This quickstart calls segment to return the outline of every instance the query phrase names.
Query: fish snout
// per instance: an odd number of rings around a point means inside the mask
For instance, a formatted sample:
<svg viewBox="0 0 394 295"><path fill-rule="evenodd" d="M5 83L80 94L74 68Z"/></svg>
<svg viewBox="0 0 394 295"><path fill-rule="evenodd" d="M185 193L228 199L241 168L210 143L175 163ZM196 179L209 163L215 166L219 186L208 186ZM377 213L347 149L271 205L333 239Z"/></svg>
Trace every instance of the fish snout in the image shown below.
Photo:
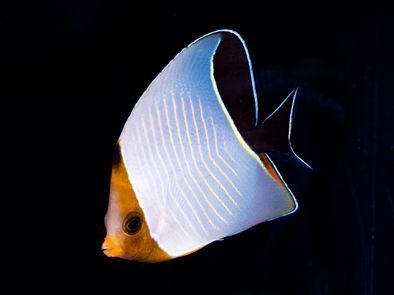
<svg viewBox="0 0 394 295"><path fill-rule="evenodd" d="M102 244L101 249L103 253L107 256L111 249L108 244L107 239L106 237L104 241Z"/></svg>
<svg viewBox="0 0 394 295"><path fill-rule="evenodd" d="M116 239L106 236L103 243L101 247L101 249L106 256L109 257L121 257L123 253L123 251L122 249L116 241Z"/></svg>

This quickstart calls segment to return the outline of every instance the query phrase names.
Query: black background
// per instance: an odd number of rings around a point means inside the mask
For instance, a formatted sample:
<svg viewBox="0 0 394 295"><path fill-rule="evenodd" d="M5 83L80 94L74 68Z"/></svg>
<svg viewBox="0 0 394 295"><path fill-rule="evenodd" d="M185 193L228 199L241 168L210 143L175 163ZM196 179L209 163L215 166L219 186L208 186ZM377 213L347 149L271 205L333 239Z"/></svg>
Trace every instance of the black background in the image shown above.
<svg viewBox="0 0 394 295"><path fill-rule="evenodd" d="M134 294L155 292L186 294L393 294L394 264L394 204L391 168L394 148L392 115L394 110L392 94L393 74L392 18L389 6L375 1L246 1L170 1L71 0L49 1L3 1L0 5L0 86L1 108L4 129L2 143L6 150L3 155L2 225L1 277L12 287L6 292L15 293L22 287L53 294ZM118 136L135 102L161 69L185 46L202 35L218 28L235 29L245 38L251 54L258 92L265 117L295 86L300 88L293 139L295 149L315 169L311 171L286 159L278 159L278 165L299 201L300 209L293 215L257 226L243 233L212 244L192 255L161 264L144 264L105 257L100 250L105 231L103 220L107 205L112 154Z"/></svg>

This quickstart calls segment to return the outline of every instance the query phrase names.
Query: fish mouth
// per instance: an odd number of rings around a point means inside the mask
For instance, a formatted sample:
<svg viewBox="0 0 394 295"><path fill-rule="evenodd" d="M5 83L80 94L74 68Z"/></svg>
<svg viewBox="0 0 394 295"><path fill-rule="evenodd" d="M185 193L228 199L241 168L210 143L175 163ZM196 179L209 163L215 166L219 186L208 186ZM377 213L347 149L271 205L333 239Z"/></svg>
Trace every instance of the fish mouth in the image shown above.
<svg viewBox="0 0 394 295"><path fill-rule="evenodd" d="M109 253L111 249L112 248L108 248L105 244L105 242L104 242L101 248L101 249L104 255L105 254L107 257Z"/></svg>
<svg viewBox="0 0 394 295"><path fill-rule="evenodd" d="M124 254L123 250L120 248L104 248L106 249L102 249L103 254L108 257L117 257L122 258Z"/></svg>
<svg viewBox="0 0 394 295"><path fill-rule="evenodd" d="M109 246L107 240L105 240L102 245L101 248L102 251L104 255L108 256L106 257L110 257L112 256L111 253L113 252L114 248Z"/></svg>
<svg viewBox="0 0 394 295"><path fill-rule="evenodd" d="M106 237L101 247L101 249L104 255L105 255L108 257L121 257L123 253L123 252L122 248L113 242L110 238Z"/></svg>
<svg viewBox="0 0 394 295"><path fill-rule="evenodd" d="M107 256L109 256L110 253L112 248L108 245L109 243L109 239L106 237L103 242L101 248L102 252Z"/></svg>
<svg viewBox="0 0 394 295"><path fill-rule="evenodd" d="M120 252L118 248L118 252L116 248L106 248L102 247L101 249L103 254L108 257L116 257L118 256Z"/></svg>

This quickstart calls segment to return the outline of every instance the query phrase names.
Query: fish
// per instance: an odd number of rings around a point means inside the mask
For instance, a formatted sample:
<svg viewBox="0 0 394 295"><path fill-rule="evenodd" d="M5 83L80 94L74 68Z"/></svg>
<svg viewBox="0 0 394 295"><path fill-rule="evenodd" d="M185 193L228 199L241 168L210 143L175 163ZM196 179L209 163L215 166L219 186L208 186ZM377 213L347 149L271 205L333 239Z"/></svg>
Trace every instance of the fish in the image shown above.
<svg viewBox="0 0 394 295"><path fill-rule="evenodd" d="M294 115L293 109L297 90L293 90L283 101L274 112L263 121L259 122L258 102L250 56L244 40L238 33L232 30L222 29L204 35L182 50L159 74L139 98L125 124L117 143L113 160L108 209L105 216L106 236L102 245L102 251L106 256L151 263L166 261L193 253L213 242L242 232L258 224L291 214L298 209L297 201L268 154L278 152L293 157L307 165L294 151L290 142L292 123Z"/></svg>

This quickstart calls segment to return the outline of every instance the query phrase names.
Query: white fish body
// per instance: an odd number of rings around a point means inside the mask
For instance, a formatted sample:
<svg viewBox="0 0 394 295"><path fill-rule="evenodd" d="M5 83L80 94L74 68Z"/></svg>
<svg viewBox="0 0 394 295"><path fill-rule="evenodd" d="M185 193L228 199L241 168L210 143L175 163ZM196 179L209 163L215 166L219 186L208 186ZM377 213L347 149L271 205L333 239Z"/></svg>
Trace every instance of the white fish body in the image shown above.
<svg viewBox="0 0 394 295"><path fill-rule="evenodd" d="M280 183L274 178L260 158L246 143L230 115L220 94L214 75L214 60L215 54L224 38L235 38L243 47L249 68L255 108L255 113L250 115L257 119L257 98L255 94L252 70L247 49L243 40L235 31L221 30L206 35L194 42L176 56L151 84L138 101L124 127L119 140L126 169L152 237L161 249L173 257L181 256L196 250L214 241L243 231L259 223L291 213L297 209L297 203L291 192L284 182Z"/></svg>

